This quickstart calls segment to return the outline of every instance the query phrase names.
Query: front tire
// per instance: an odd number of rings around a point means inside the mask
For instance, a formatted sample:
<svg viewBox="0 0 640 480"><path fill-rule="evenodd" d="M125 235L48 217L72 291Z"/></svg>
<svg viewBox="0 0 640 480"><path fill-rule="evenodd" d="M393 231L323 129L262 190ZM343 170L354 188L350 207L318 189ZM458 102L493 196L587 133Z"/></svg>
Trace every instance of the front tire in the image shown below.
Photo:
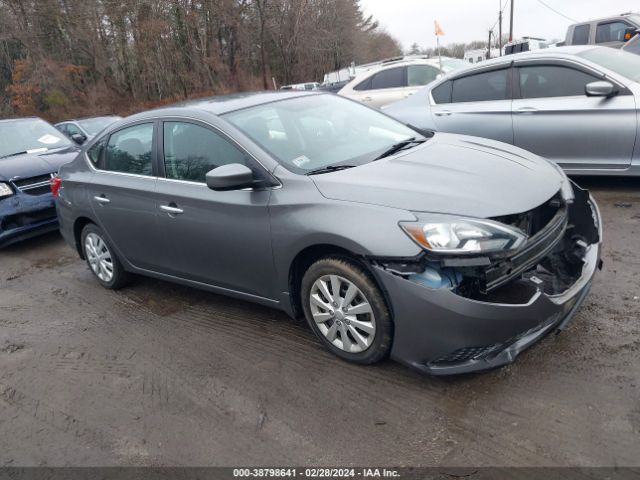
<svg viewBox="0 0 640 480"><path fill-rule="evenodd" d="M89 224L84 227L81 237L82 245L84 256L90 269L100 284L107 289L118 289L124 287L130 280L130 274L124 270L112 247L106 239L104 232L94 224Z"/></svg>
<svg viewBox="0 0 640 480"><path fill-rule="evenodd" d="M386 304L384 297L369 273L357 263L345 257L325 257L312 264L303 276L301 287L301 300L305 316L311 328L325 346L334 354L347 361L362 364L374 364L387 356L391 347L393 328L390 312Z"/></svg>

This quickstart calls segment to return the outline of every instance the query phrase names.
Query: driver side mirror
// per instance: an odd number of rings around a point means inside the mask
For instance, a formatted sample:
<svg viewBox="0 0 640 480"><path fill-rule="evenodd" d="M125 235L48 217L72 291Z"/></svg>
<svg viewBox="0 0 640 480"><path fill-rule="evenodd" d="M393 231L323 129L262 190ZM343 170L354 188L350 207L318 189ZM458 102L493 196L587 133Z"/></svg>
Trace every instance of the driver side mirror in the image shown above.
<svg viewBox="0 0 640 480"><path fill-rule="evenodd" d="M82 134L77 133L71 135L71 138L76 144L81 145L85 143L87 139L87 137L86 136Z"/></svg>
<svg viewBox="0 0 640 480"><path fill-rule="evenodd" d="M253 172L246 166L238 163L234 163L221 166L209 171L206 175L206 183L209 188L215 191L222 191L239 190L253 186L254 180Z"/></svg>
<svg viewBox="0 0 640 480"><path fill-rule="evenodd" d="M598 81L589 83L585 87L585 94L590 97L604 97L608 98L616 95L618 91L613 84L607 81Z"/></svg>

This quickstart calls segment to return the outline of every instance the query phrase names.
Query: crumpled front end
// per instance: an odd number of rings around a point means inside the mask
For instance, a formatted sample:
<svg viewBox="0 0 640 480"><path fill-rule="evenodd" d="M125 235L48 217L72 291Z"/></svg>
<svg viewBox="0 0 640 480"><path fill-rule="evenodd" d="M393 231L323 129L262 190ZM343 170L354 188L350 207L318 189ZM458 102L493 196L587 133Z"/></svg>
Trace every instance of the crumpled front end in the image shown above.
<svg viewBox="0 0 640 480"><path fill-rule="evenodd" d="M456 374L493 368L512 362L518 354L552 330L564 328L586 297L596 270L600 267L601 222L597 205L588 192L574 185L572 193L560 192L543 204L528 212L492 219L516 227L528 233L530 238L523 247L509 254L466 256L451 256L426 253L413 260L372 259L374 270L389 295L395 323L394 343L390 354L393 358L425 372L436 374Z"/></svg>
<svg viewBox="0 0 640 480"><path fill-rule="evenodd" d="M49 182L53 174L45 174L37 176L6 182L14 192L10 195L0 198L0 247L40 234L56 230L58 226L54 200L50 190Z"/></svg>

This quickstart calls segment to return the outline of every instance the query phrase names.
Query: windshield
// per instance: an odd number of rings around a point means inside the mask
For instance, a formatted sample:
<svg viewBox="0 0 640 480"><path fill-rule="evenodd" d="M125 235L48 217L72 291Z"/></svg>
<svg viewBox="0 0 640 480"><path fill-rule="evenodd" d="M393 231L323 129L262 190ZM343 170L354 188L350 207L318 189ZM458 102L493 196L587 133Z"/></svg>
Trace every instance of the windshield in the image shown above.
<svg viewBox="0 0 640 480"><path fill-rule="evenodd" d="M117 116L108 116L106 117L98 117L79 120L77 121L83 129L90 135L94 136L102 130L108 126L121 118Z"/></svg>
<svg viewBox="0 0 640 480"><path fill-rule="evenodd" d="M31 118L29 119L20 119L4 121L0 122L0 158L14 154L25 152L41 152L53 149L69 146L70 142L65 136L51 125L43 120L38 118Z"/></svg>
<svg viewBox="0 0 640 480"><path fill-rule="evenodd" d="M637 55L640 55L640 35L636 35L633 39L627 42L627 43L623 48L624 51L630 53Z"/></svg>
<svg viewBox="0 0 640 480"><path fill-rule="evenodd" d="M636 82L640 82L640 56L617 49L605 47L591 49L580 53L579 56L597 64L629 79Z"/></svg>
<svg viewBox="0 0 640 480"><path fill-rule="evenodd" d="M261 105L225 114L226 119L245 133L283 165L294 172L303 173L333 165L360 165L375 160L380 154L399 142L415 137L422 138L415 131L377 111L334 95L327 94L293 98Z"/></svg>

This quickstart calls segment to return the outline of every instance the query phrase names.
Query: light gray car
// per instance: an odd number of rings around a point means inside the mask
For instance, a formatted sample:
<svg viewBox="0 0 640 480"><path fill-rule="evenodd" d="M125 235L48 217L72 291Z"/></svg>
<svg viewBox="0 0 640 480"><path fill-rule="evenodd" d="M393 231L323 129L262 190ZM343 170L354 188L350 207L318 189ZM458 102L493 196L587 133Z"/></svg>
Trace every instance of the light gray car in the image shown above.
<svg viewBox="0 0 640 480"><path fill-rule="evenodd" d="M293 317L303 316L326 347L341 358L365 365L389 356L424 372L446 374L482 370L511 362L524 349L550 331L564 328L584 299L600 261L600 219L596 203L552 163L515 147L488 140L446 134L422 135L378 111L332 94L271 92L206 99L131 116L109 127L71 163L62 167L54 185L62 234L86 261L99 282L107 288L120 288L134 272L280 308Z"/></svg>
<svg viewBox="0 0 640 480"><path fill-rule="evenodd" d="M637 140L640 94L640 57L627 52L604 47L583 46L552 48L492 59L465 70L451 74L429 85L410 98L388 106L384 111L404 122L420 128L485 137L517 146L556 162L570 174L640 175L640 144Z"/></svg>

